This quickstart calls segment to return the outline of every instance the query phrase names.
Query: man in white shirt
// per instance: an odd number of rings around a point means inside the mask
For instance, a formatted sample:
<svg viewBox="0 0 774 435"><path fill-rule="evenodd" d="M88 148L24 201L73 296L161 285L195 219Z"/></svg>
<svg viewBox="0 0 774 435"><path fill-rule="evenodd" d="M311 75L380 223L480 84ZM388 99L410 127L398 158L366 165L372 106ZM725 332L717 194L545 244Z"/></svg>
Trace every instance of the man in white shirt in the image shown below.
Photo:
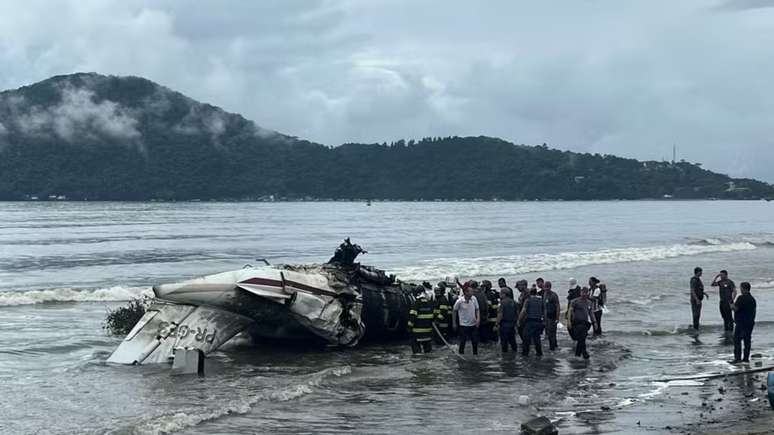
<svg viewBox="0 0 774 435"><path fill-rule="evenodd" d="M472 346L474 355L478 354L478 337L477 332L480 322L478 300L472 296L472 289L468 286L463 286L463 297L456 300L453 309L455 327L458 319L460 327L459 341L459 353L463 355L467 339L470 339Z"/></svg>

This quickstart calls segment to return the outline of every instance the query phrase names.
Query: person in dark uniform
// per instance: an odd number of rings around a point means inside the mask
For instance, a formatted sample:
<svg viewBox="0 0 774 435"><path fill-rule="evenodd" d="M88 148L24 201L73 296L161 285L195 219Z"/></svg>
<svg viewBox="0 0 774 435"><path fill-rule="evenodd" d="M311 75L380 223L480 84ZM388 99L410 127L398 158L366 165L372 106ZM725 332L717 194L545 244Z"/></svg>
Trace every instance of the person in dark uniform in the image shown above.
<svg viewBox="0 0 774 435"><path fill-rule="evenodd" d="M750 351L751 347L751 335L754 327L756 314L757 304L755 298L750 294L751 287L749 282L742 282L740 286L741 294L732 305L732 309L734 313L735 324L734 335L734 363L745 362L749 362ZM744 344L744 353L742 358L742 341Z"/></svg>
<svg viewBox="0 0 774 435"><path fill-rule="evenodd" d="M519 322L523 324L524 330L522 356L528 356L531 344L534 344L537 356L543 356L541 340L541 335L544 328L544 318L545 308L543 298L537 295L537 289L531 289L528 297L524 302L519 318Z"/></svg>
<svg viewBox="0 0 774 435"><path fill-rule="evenodd" d="M697 331L699 328L699 324L702 306L702 301L705 297L704 286L701 277L703 272L701 267L696 267L694 270L694 275L690 281L690 297L693 323L693 328Z"/></svg>
<svg viewBox="0 0 774 435"><path fill-rule="evenodd" d="M521 313L525 301L529 296L528 284L527 280L520 280L516 282L516 293L514 299L516 303L517 308L517 312ZM517 325L517 334L523 341L524 337L523 330L523 326L520 321Z"/></svg>
<svg viewBox="0 0 774 435"><path fill-rule="evenodd" d="M509 345L515 354L517 351L517 345L515 337L516 333L516 326L518 318L518 313L515 302L513 298L513 291L504 284L504 279L501 278L502 282L500 286L500 300L496 322L499 334L502 353L507 353Z"/></svg>
<svg viewBox="0 0 774 435"><path fill-rule="evenodd" d="M537 295L542 297L543 296L544 286L545 281L542 277L538 277L535 282L535 287L537 290Z"/></svg>
<svg viewBox="0 0 774 435"><path fill-rule="evenodd" d="M498 279L498 286L500 290L505 289L510 292L511 298L512 299L514 299L513 294L513 290L509 287L507 285L505 278L502 277Z"/></svg>
<svg viewBox="0 0 774 435"><path fill-rule="evenodd" d="M545 305L545 327L547 339L549 343L549 350L554 351L557 347L557 326L561 309L559 297L552 289L552 284L549 280L544 283L543 294L543 298Z"/></svg>
<svg viewBox="0 0 774 435"><path fill-rule="evenodd" d="M485 329L489 339L496 343L498 340L498 335L495 331L495 327L497 323L497 316L500 300L500 291L492 288L492 283L488 280L483 280L482 285L484 293L487 297L488 307L488 317Z"/></svg>
<svg viewBox="0 0 774 435"><path fill-rule="evenodd" d="M475 281L473 281L469 284L474 296L477 300L479 311L479 331L478 329L480 343L487 343L490 337L487 331L489 322L488 319L488 313L489 307L488 300L483 288Z"/></svg>
<svg viewBox="0 0 774 435"><path fill-rule="evenodd" d="M728 272L725 270L721 270L719 274L716 276L711 285L719 288L719 309L724 322L724 331L733 331L733 321L731 305L736 297L736 290L735 283L728 278Z"/></svg>
<svg viewBox="0 0 774 435"><path fill-rule="evenodd" d="M450 331L453 329L451 324L452 320L451 305L446 295L446 282L439 282L435 290L434 308L435 323L444 338L448 340ZM443 340L436 333L435 335L437 344L443 344Z"/></svg>
<svg viewBox="0 0 774 435"><path fill-rule="evenodd" d="M589 327L593 325L595 320L592 310L591 303L589 299L589 289L585 287L581 289L580 297L573 300L567 311L570 311L568 323L568 328L573 331L572 336L576 343L575 356L583 356L584 359L588 359L589 355L587 350L586 343Z"/></svg>
<svg viewBox="0 0 774 435"><path fill-rule="evenodd" d="M571 304L576 298L580 297L581 287L577 284L577 280L574 278L569 278L569 288L567 297L568 305L567 303L568 309L565 314L565 321L568 322L570 314L569 309ZM572 335L572 330L568 327L568 331L572 339L575 339Z"/></svg>
<svg viewBox="0 0 774 435"><path fill-rule="evenodd" d="M415 299L409 312L409 316L408 327L411 332L412 341L411 342L412 350L414 354L422 352L429 353L432 351L432 345L434 310L433 302L426 295L424 286L419 286L414 289L414 295Z"/></svg>

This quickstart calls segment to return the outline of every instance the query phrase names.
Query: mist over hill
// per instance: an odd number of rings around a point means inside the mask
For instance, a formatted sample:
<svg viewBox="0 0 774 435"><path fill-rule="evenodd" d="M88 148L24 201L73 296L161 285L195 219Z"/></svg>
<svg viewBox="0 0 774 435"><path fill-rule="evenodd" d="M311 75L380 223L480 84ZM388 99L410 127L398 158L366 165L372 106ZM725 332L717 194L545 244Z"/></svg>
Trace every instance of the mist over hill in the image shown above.
<svg viewBox="0 0 774 435"><path fill-rule="evenodd" d="M194 100L143 78L79 73L51 78L32 85L0 93L0 200L60 197L76 200L151 200L302 198L418 200L500 199L505 200L564 199L724 198L747 199L774 197L774 186L751 179L733 179L686 162L642 162L618 157L575 153L541 146L517 145L492 137L448 137L375 144L346 144L333 148L267 130L240 116Z"/></svg>

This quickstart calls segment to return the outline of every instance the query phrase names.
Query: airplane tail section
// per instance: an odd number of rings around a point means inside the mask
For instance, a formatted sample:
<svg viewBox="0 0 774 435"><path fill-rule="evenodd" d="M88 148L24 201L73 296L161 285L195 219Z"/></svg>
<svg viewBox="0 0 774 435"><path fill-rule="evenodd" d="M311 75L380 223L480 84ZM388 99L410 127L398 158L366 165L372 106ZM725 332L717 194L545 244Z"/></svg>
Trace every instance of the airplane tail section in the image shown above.
<svg viewBox="0 0 774 435"><path fill-rule="evenodd" d="M207 354L213 351L240 332L246 329L253 321L245 316L206 307L156 302L149 308L141 319L108 359L107 362L126 364L141 364L171 362L176 348L198 349Z"/></svg>

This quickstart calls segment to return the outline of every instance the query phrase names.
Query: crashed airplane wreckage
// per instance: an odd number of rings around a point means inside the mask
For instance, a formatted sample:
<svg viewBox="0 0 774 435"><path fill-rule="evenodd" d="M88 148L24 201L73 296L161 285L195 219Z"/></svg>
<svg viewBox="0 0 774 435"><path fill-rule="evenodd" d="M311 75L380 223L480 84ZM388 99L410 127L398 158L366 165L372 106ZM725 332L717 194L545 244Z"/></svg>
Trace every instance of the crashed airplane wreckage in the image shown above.
<svg viewBox="0 0 774 435"><path fill-rule="evenodd" d="M178 283L153 286L155 297L144 315L109 358L108 362L128 364L164 363L172 361L176 349L195 350L208 354L238 334L244 332L256 339L264 338L309 341L341 346L354 346L363 339L376 340L406 336L409 307L413 301L412 290L418 286L402 282L376 268L355 263L356 256L367 251L346 239L327 263L315 265L247 266L243 269L216 274Z"/></svg>

